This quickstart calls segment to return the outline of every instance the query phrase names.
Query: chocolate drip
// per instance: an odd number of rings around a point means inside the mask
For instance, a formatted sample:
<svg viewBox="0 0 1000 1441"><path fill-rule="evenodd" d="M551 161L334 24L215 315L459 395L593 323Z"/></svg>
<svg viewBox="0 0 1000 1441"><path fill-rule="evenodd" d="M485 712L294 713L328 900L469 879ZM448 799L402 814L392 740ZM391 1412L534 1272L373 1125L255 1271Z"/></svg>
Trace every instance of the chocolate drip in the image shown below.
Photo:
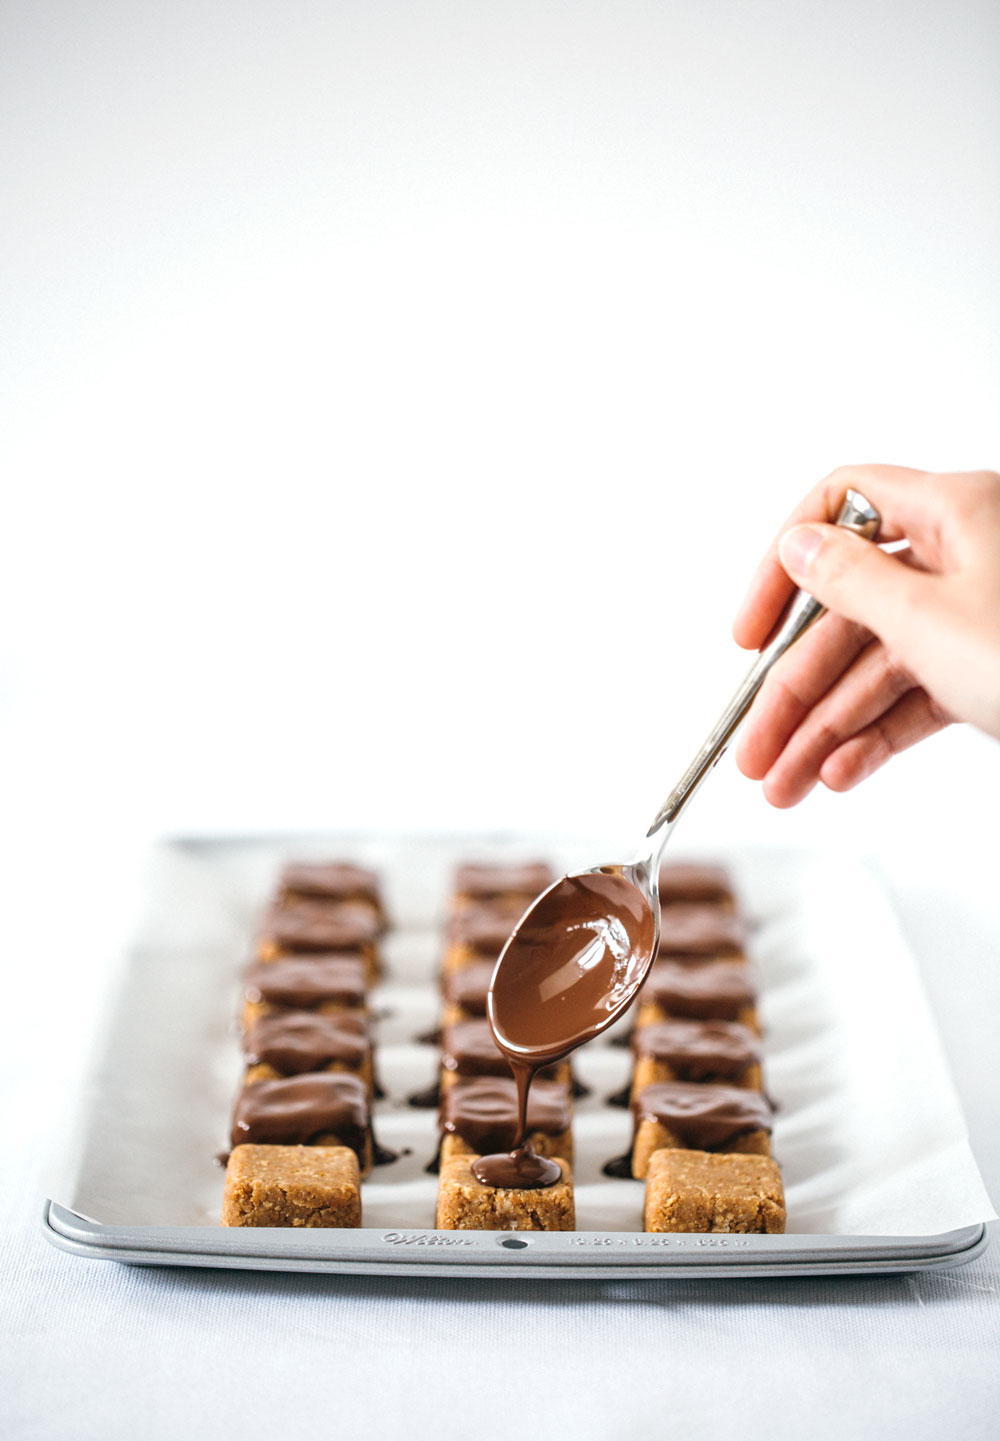
<svg viewBox="0 0 1000 1441"><path fill-rule="evenodd" d="M362 1007L366 996L366 967L361 956L335 954L304 957L285 957L269 962L257 962L248 969L243 992L249 1001L284 1006L294 1009L307 1009L325 1002L334 1002L348 1006Z"/></svg>
<svg viewBox="0 0 1000 1441"><path fill-rule="evenodd" d="M443 1132L456 1134L480 1155L495 1151L510 1151L517 1140L518 1100L514 1079L480 1078L459 1082L443 1091L441 1108L441 1124ZM569 1129L571 1122L571 1106L567 1086L557 1082L535 1081L528 1100L527 1129L529 1134L561 1135Z"/></svg>
<svg viewBox="0 0 1000 1441"><path fill-rule="evenodd" d="M613 1179L634 1179L632 1169L633 1155L631 1147L626 1153L611 1159L602 1166L602 1173Z"/></svg>
<svg viewBox="0 0 1000 1441"><path fill-rule="evenodd" d="M472 1173L481 1183L496 1188L527 1189L543 1189L556 1184L562 1176L561 1167L553 1160L539 1156L529 1142L528 1107L529 1089L540 1066L511 1056L517 1094L517 1141L512 1151L482 1155L470 1164Z"/></svg>
<svg viewBox="0 0 1000 1441"><path fill-rule="evenodd" d="M319 1070L332 1063L354 1071L360 1068L372 1048L366 1018L353 1014L328 1015L307 1011L279 1011L262 1017L251 1026L244 1040L244 1057L249 1065L267 1064L285 1076Z"/></svg>
<svg viewBox="0 0 1000 1441"><path fill-rule="evenodd" d="M680 1139L687 1148L707 1150L723 1145L740 1135L757 1130L771 1131L773 1120L772 1108L760 1092L730 1086L676 1082L645 1087L634 1100L633 1111L636 1128L644 1119L658 1122Z"/></svg>
<svg viewBox="0 0 1000 1441"><path fill-rule="evenodd" d="M485 1156L473 1163L473 1173L486 1185L527 1189L555 1184L560 1169L550 1163L548 1167L527 1147L529 1087L539 1068L565 1058L576 1047L605 1029L628 1001L653 950L654 916L644 896L620 870L610 868L596 873L564 878L543 896L522 920L494 977L488 1000L489 1018L497 1044L513 1066L518 1092L518 1140L512 1153Z"/></svg>
<svg viewBox="0 0 1000 1441"><path fill-rule="evenodd" d="M344 1073L329 1072L254 1082L244 1087L234 1109L231 1144L269 1144L288 1145L316 1143L318 1137L330 1135L356 1152L363 1164L366 1141L371 1133L370 1113L366 1088L358 1077Z"/></svg>
<svg viewBox="0 0 1000 1441"><path fill-rule="evenodd" d="M755 1001L756 994L746 966L739 962L725 961L707 961L691 966L667 959L653 964L644 986L642 999L654 1002L675 1015L686 1018L735 1020L743 1009Z"/></svg>
<svg viewBox="0 0 1000 1441"><path fill-rule="evenodd" d="M631 1082L624 1085L620 1090L610 1094L606 1097L606 1104L615 1107L623 1109L627 1109L630 1104L631 1092Z"/></svg>
<svg viewBox="0 0 1000 1441"><path fill-rule="evenodd" d="M420 1109L434 1109L440 1105L441 1097L440 1081L435 1081L431 1086L413 1093L407 1097L407 1104L412 1107Z"/></svg>
<svg viewBox="0 0 1000 1441"><path fill-rule="evenodd" d="M719 1020L671 1020L640 1027L634 1033L632 1043L635 1055L669 1064L679 1080L695 1082L736 1079L760 1060L760 1043L748 1028L735 1022Z"/></svg>

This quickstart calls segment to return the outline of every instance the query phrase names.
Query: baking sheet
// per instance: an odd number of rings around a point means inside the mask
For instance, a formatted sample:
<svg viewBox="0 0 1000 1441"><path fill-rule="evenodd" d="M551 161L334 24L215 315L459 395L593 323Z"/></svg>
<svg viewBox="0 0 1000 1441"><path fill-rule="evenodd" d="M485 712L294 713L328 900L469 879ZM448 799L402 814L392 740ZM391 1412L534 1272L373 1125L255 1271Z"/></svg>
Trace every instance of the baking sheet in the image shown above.
<svg viewBox="0 0 1000 1441"><path fill-rule="evenodd" d="M643 1183L604 1178L600 1166L629 1145L630 1115L604 1101L626 1081L630 1054L602 1038L579 1053L575 1070L591 1091L575 1111L577 1234L521 1240L472 1232L444 1256L446 1234L433 1229L436 1178L424 1170L436 1144L435 1114L407 1106L405 1098L434 1079L437 1052L415 1039L435 1024L439 1005L433 983L451 874L458 860L547 856L561 870L612 857L612 848L545 838L328 838L177 841L158 848L148 873L146 914L129 954L74 1132L78 1143L49 1192L58 1204L47 1215L51 1239L85 1253L201 1264L237 1264L408 1270L449 1263L558 1268L602 1261L659 1266L796 1265L799 1270L922 1263L966 1257L982 1244L982 1223L993 1218L911 956L875 876L852 856L761 849L711 853L730 868L752 927L750 954L761 989L766 1085L779 1107L773 1146L787 1185L788 1233L785 1237L641 1237ZM234 1024L242 976L258 919L286 859L349 857L379 869L395 926L386 943L389 978L376 992L379 1070L387 1095L375 1111L379 1142L407 1153L363 1183L364 1231L291 1233L218 1227L223 1175L212 1159L224 1145L242 1067Z"/></svg>

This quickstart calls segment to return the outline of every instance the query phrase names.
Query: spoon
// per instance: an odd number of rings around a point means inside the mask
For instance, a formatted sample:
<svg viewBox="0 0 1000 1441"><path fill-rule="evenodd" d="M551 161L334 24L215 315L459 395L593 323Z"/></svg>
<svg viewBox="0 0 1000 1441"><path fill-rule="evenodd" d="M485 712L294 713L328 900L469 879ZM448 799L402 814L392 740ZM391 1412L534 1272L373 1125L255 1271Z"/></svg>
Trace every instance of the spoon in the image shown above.
<svg viewBox="0 0 1000 1441"><path fill-rule="evenodd" d="M660 856L679 818L726 749L772 666L825 610L819 601L800 589L792 599L780 628L758 657L689 766L653 819L640 855L630 863L602 865L560 879L542 893L521 918L498 958L487 995L487 1012L495 1042L511 1064L517 1084L518 1136L512 1152L478 1158L471 1169L483 1184L530 1189L553 1185L560 1177L558 1164L535 1153L526 1143L527 1096L533 1074L542 1067L558 1061L611 1026L632 1003L656 955L660 929L658 882ZM873 540L880 524L879 514L859 493L849 490L835 523Z"/></svg>

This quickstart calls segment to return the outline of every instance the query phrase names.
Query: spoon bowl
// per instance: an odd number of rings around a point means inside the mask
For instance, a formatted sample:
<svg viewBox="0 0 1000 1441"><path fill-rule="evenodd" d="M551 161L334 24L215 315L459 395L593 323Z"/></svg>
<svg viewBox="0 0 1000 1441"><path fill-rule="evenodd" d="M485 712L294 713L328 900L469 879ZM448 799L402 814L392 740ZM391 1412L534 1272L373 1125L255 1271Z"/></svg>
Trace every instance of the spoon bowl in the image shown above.
<svg viewBox="0 0 1000 1441"><path fill-rule="evenodd" d="M507 942L495 969L487 999L487 1012L494 1036L506 1055L544 1064L558 1059L609 1027L627 1009L642 982L655 955L659 933L659 904L646 866L638 864L601 866L559 879L534 902Z"/></svg>

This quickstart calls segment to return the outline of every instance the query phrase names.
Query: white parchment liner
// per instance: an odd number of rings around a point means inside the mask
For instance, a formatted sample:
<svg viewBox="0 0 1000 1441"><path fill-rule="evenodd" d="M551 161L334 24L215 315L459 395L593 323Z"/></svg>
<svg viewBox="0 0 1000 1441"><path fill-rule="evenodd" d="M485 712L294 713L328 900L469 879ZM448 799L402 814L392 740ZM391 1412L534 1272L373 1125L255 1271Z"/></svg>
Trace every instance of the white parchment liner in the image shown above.
<svg viewBox="0 0 1000 1441"><path fill-rule="evenodd" d="M406 1097L434 1079L437 1052L414 1039L433 1026L439 1008L433 979L441 948L441 923L453 866L460 860L546 856L561 870L615 858L614 848L537 838L499 841L476 837L384 839L335 836L296 842L204 841L163 845L151 860L146 918L126 963L75 1128L49 1195L91 1220L110 1225L204 1226L218 1223L223 1175L212 1159L224 1146L242 1065L233 1022L256 921L285 859L350 857L379 868L396 925L386 944L391 977L373 995L379 1023L378 1069L389 1096L376 1109L380 1143L410 1153L374 1172L363 1188L365 1227L432 1227L437 1180L424 1169L436 1146L436 1115L407 1106ZM743 850L712 855L730 867L753 928L750 950L761 991L766 1087L779 1108L773 1148L786 1180L789 1233L929 1237L993 1218L912 956L876 879L858 860L839 854ZM641 1230L643 1183L606 1179L600 1166L629 1145L630 1115L604 1102L626 1080L630 1053L601 1039L577 1054L576 1073L592 1090L575 1111L577 1224L580 1230Z"/></svg>

